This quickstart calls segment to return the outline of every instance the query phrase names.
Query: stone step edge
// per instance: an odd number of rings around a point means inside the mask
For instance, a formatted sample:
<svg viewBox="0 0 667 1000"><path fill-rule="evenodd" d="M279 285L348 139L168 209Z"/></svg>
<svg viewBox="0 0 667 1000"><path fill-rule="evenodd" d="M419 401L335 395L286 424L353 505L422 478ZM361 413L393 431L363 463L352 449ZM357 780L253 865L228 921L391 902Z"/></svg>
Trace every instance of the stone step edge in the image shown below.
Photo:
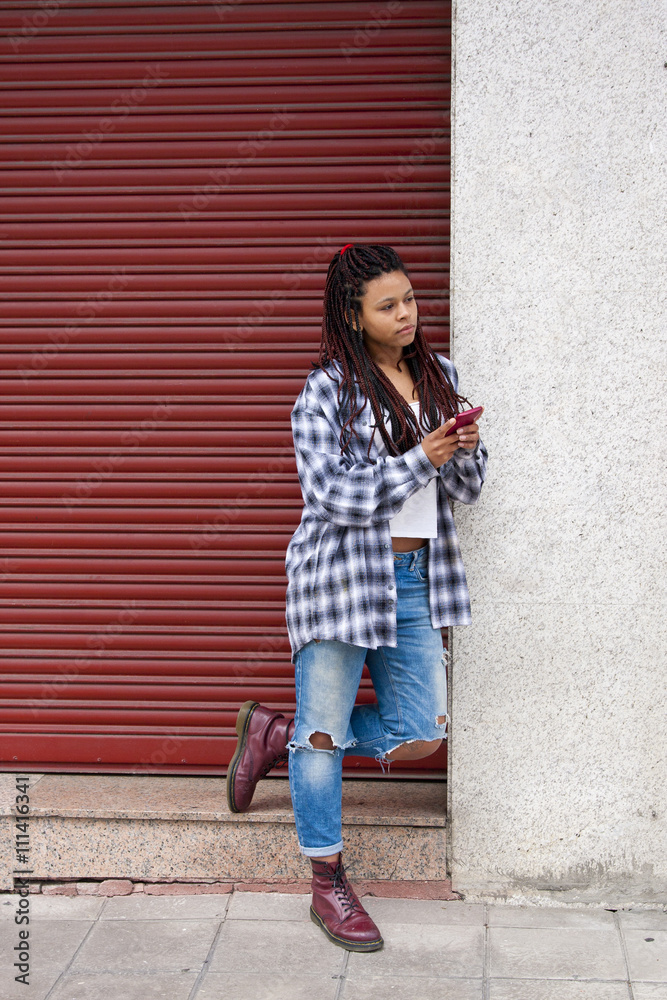
<svg viewBox="0 0 667 1000"><path fill-rule="evenodd" d="M260 783L249 811L231 814L227 805L225 780L192 778L136 775L118 776L96 775L43 774L31 784L29 813L32 820L39 823L53 819L77 822L163 822L228 825L233 828L245 824L293 826L294 822L288 779L283 777ZM446 829L445 794L430 782L343 782L343 822L348 827L396 827ZM14 817L14 793L0 801L0 817Z"/></svg>
<svg viewBox="0 0 667 1000"><path fill-rule="evenodd" d="M236 892L272 892L294 894L309 894L311 890L310 880L278 880L272 881L248 879L228 882L175 880L145 882L123 879L81 880L63 878L56 880L27 880L30 894L56 895L72 897L77 896L99 896L103 897L124 896L136 894L163 896L176 896L210 894L230 894ZM452 889L450 879L436 880L355 880L351 877L357 894L388 898L430 899L456 901L464 898ZM16 892L1 892L0 897L13 896Z"/></svg>
<svg viewBox="0 0 667 1000"><path fill-rule="evenodd" d="M195 811L171 810L157 807L152 809L130 810L111 806L83 809L50 805L31 808L30 818L34 820L48 818L98 820L144 820L172 822L217 822L223 824L277 824L294 825L293 812L277 812L262 810L244 813L231 813L227 811ZM385 827L389 826L446 829L446 816L427 816L355 815L343 812L343 824L352 826ZM15 816L14 811L0 809L0 816Z"/></svg>

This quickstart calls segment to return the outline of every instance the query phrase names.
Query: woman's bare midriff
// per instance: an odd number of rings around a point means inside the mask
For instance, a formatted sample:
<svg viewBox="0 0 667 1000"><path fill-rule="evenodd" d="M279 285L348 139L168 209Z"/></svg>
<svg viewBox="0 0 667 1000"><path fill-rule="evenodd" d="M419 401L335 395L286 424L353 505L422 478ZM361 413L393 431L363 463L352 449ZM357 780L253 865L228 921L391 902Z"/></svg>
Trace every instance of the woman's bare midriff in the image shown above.
<svg viewBox="0 0 667 1000"><path fill-rule="evenodd" d="M392 540L392 547L395 552L407 552L416 550L422 548L427 544L427 540L423 539L406 537L394 537Z"/></svg>

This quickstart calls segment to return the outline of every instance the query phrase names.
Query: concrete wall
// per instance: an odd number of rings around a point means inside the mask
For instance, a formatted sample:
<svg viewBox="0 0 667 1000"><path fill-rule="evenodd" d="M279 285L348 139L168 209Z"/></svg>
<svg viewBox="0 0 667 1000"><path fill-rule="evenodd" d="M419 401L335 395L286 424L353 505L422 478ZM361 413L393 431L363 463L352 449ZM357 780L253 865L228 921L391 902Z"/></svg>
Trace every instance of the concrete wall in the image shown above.
<svg viewBox="0 0 667 1000"><path fill-rule="evenodd" d="M484 434L490 453L489 476L480 505L456 513L473 599L474 625L454 630L450 793L450 863L454 887L470 898L652 904L667 900L666 535L666 304L667 22L663 0L520 0L502 4L485 0L457 0L454 19L453 354L464 390L475 404L485 403Z"/></svg>

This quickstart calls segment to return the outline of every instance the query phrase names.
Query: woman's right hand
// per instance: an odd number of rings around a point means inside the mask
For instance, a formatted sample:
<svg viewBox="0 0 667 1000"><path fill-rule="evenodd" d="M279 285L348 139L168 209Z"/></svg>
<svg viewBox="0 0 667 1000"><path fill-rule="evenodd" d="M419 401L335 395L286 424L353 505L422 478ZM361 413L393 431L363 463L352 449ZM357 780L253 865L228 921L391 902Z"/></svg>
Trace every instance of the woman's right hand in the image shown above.
<svg viewBox="0 0 667 1000"><path fill-rule="evenodd" d="M424 437L421 442L424 451L434 467L438 468L450 460L454 453L460 446L457 433L445 436L457 419L454 417Z"/></svg>

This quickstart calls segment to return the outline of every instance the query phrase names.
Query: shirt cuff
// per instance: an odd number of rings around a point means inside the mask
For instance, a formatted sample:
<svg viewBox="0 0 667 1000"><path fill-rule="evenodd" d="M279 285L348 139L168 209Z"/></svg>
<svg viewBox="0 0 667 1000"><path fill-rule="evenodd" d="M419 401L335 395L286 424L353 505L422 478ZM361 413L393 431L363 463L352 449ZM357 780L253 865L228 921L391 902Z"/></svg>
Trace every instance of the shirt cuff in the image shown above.
<svg viewBox="0 0 667 1000"><path fill-rule="evenodd" d="M471 462L477 462L480 457L480 438L476 443L475 448L471 450L462 448L457 449L454 453L453 458L457 464Z"/></svg>
<svg viewBox="0 0 667 1000"><path fill-rule="evenodd" d="M437 476L439 472L433 465L424 450L420 442L418 445L406 452L403 456L414 476L419 482L423 486L427 485L429 481Z"/></svg>

